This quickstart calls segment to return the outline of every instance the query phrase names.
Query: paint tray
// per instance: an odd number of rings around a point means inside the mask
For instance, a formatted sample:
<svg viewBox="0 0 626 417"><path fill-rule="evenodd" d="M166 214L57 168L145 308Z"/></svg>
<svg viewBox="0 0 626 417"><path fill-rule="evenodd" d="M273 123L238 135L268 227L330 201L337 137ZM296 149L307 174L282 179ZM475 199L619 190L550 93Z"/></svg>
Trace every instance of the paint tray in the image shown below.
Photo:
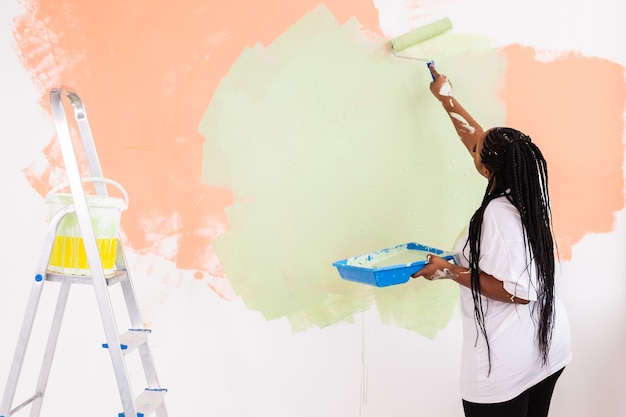
<svg viewBox="0 0 626 417"><path fill-rule="evenodd" d="M341 260L333 263L342 278L346 280L382 287L405 283L410 279L411 275L418 271L425 266L428 254L433 254L456 263L455 254L417 243L412 242Z"/></svg>

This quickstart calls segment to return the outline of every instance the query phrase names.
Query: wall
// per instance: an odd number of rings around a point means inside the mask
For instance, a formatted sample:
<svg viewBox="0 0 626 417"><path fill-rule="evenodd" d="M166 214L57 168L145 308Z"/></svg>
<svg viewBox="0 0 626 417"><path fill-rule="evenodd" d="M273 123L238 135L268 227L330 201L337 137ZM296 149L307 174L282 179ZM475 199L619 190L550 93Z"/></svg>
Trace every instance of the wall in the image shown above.
<svg viewBox="0 0 626 417"><path fill-rule="evenodd" d="M473 169L447 117L428 91L429 75L423 63L391 57L388 39L441 17L450 16L454 30L408 51L412 56L429 57L453 81L456 96L484 126L511 125L526 131L539 144L549 162L555 228L560 254L560 288L571 317L575 359L557 386L552 416L617 416L626 399L625 316L624 105L626 101L624 7L608 0L592 2L361 0L280 2L239 0L216 6L202 0L110 2L11 0L0 4L0 50L5 98L0 113L4 147L0 172L6 195L2 202L2 246L0 378L7 374L45 228L45 193L65 177L48 104L48 89L67 84L83 97L105 175L125 184L131 204L121 220L122 237L151 340L170 415L210 415L461 416L457 381L461 338L456 286L452 283L415 281L383 290L341 280L331 264L335 260L413 240L449 249L481 198L485 184ZM89 408L91 415L114 415L121 410L107 353L98 348L102 332L90 287L73 287L43 410L50 415L74 415ZM42 317L35 330L16 403L30 395L56 290L48 284L40 308ZM120 305L119 294L112 292L112 303Z"/></svg>

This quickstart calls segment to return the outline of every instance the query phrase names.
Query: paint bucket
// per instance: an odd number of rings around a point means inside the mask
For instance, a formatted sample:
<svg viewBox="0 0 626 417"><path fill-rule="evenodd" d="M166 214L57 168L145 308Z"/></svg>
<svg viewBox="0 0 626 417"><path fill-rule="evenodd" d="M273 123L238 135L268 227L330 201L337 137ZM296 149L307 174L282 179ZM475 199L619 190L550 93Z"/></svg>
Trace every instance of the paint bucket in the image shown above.
<svg viewBox="0 0 626 417"><path fill-rule="evenodd" d="M87 205L105 277L109 277L114 274L118 243L118 233L122 211L128 207L128 195L125 189L118 183L110 179L90 177L81 179L85 182L101 182L113 185L123 193L124 198L86 194ZM90 276L90 270L82 236L76 213L72 212L64 216L57 228L55 239L50 256L48 268L50 272L67 275ZM67 182L54 188L46 195L45 200L47 207L47 219L48 223L63 207L74 203L72 194L57 192L69 186Z"/></svg>

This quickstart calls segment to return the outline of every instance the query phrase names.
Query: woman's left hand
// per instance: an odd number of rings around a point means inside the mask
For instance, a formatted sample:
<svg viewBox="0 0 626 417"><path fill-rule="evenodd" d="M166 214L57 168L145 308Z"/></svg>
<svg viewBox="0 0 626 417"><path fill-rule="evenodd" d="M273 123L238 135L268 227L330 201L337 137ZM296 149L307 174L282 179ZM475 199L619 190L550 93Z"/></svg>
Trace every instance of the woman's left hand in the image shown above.
<svg viewBox="0 0 626 417"><path fill-rule="evenodd" d="M434 255L428 255L427 264L421 269L410 276L413 278L424 277L424 278L432 281L433 280L444 278L447 278L447 274L443 270L451 266L449 261L441 257Z"/></svg>

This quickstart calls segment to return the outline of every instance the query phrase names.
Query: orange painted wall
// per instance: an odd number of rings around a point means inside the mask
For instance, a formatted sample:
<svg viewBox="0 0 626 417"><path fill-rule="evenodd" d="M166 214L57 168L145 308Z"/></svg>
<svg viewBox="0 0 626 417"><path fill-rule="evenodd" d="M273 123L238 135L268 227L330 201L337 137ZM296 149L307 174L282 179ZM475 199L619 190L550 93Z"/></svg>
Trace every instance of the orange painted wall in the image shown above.
<svg viewBox="0 0 626 417"><path fill-rule="evenodd" d="M197 270L197 276L224 276L211 248L209 243L228 224L223 209L233 201L230 190L204 185L200 180L203 139L197 131L198 125L215 89L243 48L259 42L267 45L304 14L317 5L315 1L286 2L275 0L256 1L240 0L232 1L217 8L202 0L129 2L124 0L104 2L54 1L33 0L25 2L28 12L16 19L14 31L21 61L42 93L41 106L48 110L47 93L50 88L66 85L79 92L85 104L105 176L122 181L132 198L132 207L123 218L122 227L128 239L127 246L141 253L153 253L173 259L179 268ZM52 137L50 144L25 172L33 187L43 195L51 188L54 174L63 163ZM341 22L355 16L369 28L375 30L377 26L377 12L368 2L335 0L326 3ZM227 282L211 284L223 297L231 297ZM170 248L172 238L175 242L175 249Z"/></svg>
<svg viewBox="0 0 626 417"><path fill-rule="evenodd" d="M202 0L188 0L182 4L165 1L131 2L116 0L104 3L32 0L25 2L27 13L16 19L14 31L21 61L41 93L41 106L47 110L47 90L64 83L79 91L85 101L106 176L123 181L132 197L132 209L124 216L122 225L129 245L135 252L161 255L176 262L178 268L196 270L198 276L225 277L211 246L211 241L229 226L223 208L233 203L231 190L202 184L200 178L203 139L197 131L199 121L210 102L213 92L246 45L268 44L318 4L312 0L293 2L236 0L215 9ZM610 61L570 54L547 64L536 59L533 49L512 45L499 51L506 63L500 97L506 107L506 123L528 131L543 147L550 163L555 227L562 259L570 259L572 246L586 234L611 231L614 212L624 207L622 164L624 123L622 115L626 93L622 67ZM62 162L53 137L50 144L25 172L32 186L43 195L52 186ZM355 16L369 32L379 33L377 11L369 1L327 1L327 6L341 23ZM223 297L232 296L226 281L211 284Z"/></svg>

